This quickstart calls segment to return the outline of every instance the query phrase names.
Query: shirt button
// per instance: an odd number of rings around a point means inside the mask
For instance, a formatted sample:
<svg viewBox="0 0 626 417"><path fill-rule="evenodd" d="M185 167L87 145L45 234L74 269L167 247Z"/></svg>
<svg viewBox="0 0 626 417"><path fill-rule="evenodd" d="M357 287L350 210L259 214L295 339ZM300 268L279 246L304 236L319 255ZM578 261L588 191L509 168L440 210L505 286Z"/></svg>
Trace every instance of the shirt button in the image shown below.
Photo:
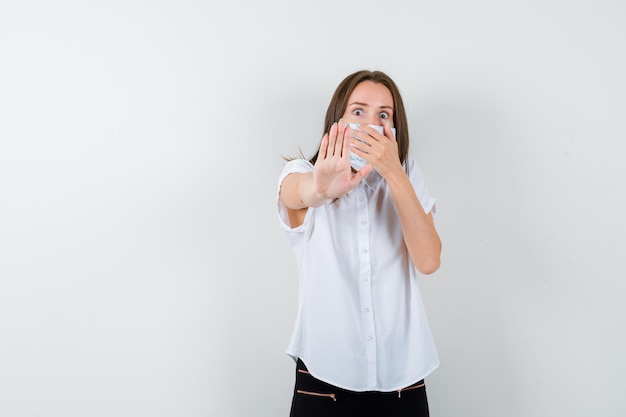
<svg viewBox="0 0 626 417"><path fill-rule="evenodd" d="M364 254L368 253L367 249L363 249L362 248L361 253Z"/></svg>
<svg viewBox="0 0 626 417"><path fill-rule="evenodd" d="M370 341L374 340L373 339L373 337L371 336L367 336L367 340Z"/></svg>
<svg viewBox="0 0 626 417"><path fill-rule="evenodd" d="M369 313L370 309L369 311L369 308L364 308L364 312L367 313Z"/></svg>
<svg viewBox="0 0 626 417"><path fill-rule="evenodd" d="M365 225L368 223L364 220L360 222L361 225Z"/></svg>
<svg viewBox="0 0 626 417"><path fill-rule="evenodd" d="M370 279L366 277L361 280L364 282L368 282L369 280Z"/></svg>
<svg viewBox="0 0 626 417"><path fill-rule="evenodd" d="M362 203L364 200L364 198L363 197L359 197L358 201Z"/></svg>

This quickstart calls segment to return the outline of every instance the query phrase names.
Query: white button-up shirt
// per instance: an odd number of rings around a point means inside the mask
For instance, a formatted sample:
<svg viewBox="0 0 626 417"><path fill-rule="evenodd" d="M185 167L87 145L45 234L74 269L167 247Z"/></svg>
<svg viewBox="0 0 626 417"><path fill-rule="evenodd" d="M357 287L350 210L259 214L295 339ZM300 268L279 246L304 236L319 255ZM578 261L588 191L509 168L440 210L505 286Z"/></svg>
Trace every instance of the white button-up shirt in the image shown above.
<svg viewBox="0 0 626 417"><path fill-rule="evenodd" d="M405 387L422 379L435 369L439 363L436 349L424 310L418 285L418 274L409 257L403 238L400 222L386 182L374 169L353 191L335 202L328 201L320 207L308 209L303 224L294 228L290 227L286 207L278 197L278 212L281 225L295 253L299 272L299 305L295 326L287 351L290 356L302 359L313 376L330 384L353 391L392 391ZM421 172L414 160L408 160L408 175L425 212L434 212L435 200L429 194ZM307 161L298 159L287 162L279 177L278 192L285 177L291 173L312 172L313 166Z"/></svg>

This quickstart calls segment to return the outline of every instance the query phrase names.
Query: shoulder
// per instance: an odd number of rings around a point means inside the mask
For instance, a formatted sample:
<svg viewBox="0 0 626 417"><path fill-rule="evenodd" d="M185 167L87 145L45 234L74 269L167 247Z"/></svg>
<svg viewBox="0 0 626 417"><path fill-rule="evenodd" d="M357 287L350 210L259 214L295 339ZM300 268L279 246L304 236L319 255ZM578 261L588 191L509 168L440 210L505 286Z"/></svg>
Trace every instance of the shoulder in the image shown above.
<svg viewBox="0 0 626 417"><path fill-rule="evenodd" d="M294 159L286 162L281 172L281 176L285 176L291 173L304 173L313 171L313 165L308 160L302 159Z"/></svg>
<svg viewBox="0 0 626 417"><path fill-rule="evenodd" d="M415 160L406 158L405 167L408 177L413 186L417 196L426 213L435 212L436 199L430 193L424 176L419 165Z"/></svg>
<svg viewBox="0 0 626 417"><path fill-rule="evenodd" d="M308 160L300 159L294 159L286 162L281 171L278 180L278 186L279 192L282 185L285 180L290 174L299 173L307 173L313 171L313 166Z"/></svg>
<svg viewBox="0 0 626 417"><path fill-rule="evenodd" d="M424 177L421 169L418 163L414 159L408 158L407 159L404 164L405 170L412 182L415 181L419 182L424 181Z"/></svg>

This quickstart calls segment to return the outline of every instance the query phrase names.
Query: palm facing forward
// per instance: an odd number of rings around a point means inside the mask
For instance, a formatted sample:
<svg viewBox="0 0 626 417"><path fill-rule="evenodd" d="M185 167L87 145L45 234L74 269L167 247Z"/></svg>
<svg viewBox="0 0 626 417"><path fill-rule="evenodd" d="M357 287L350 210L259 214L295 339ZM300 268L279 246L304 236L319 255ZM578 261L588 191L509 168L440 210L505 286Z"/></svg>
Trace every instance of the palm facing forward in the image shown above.
<svg viewBox="0 0 626 417"><path fill-rule="evenodd" d="M313 173L313 178L315 189L317 193L331 199L342 197L356 187L361 180L373 169L370 163L353 175L349 158L351 144L351 129L342 121L332 125L329 133L325 134L322 140Z"/></svg>

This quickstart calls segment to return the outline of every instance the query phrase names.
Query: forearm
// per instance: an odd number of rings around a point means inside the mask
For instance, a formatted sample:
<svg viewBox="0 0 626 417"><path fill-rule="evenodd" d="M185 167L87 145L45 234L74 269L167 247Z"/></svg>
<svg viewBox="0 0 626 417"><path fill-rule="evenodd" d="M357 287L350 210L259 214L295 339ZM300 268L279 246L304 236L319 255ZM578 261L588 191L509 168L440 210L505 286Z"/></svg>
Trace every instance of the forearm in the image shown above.
<svg viewBox="0 0 626 417"><path fill-rule="evenodd" d="M293 173L288 175L284 180L281 186L280 194L281 198L289 210L299 210L322 205L325 200L322 195L316 192L313 180L313 172L306 173Z"/></svg>
<svg viewBox="0 0 626 417"><path fill-rule="evenodd" d="M434 273L440 266L441 242L433 221L432 214L425 212L418 198L408 177L403 170L397 170L392 174L388 175L386 179L400 220L404 239L410 257L415 267L424 274Z"/></svg>

